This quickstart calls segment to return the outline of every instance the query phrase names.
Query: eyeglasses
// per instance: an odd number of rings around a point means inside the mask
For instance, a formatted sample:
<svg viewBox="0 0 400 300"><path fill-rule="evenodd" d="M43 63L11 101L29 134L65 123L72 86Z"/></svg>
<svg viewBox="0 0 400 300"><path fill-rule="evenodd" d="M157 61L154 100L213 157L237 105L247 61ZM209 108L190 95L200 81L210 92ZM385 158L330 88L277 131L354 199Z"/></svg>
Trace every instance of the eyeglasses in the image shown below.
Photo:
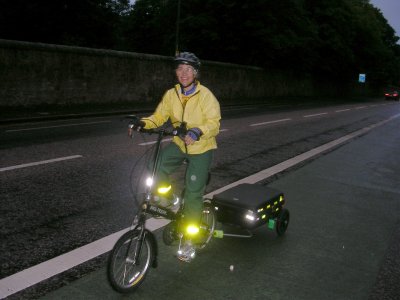
<svg viewBox="0 0 400 300"><path fill-rule="evenodd" d="M195 69L193 67L189 66L179 66L176 70L177 73L184 73L191 74L196 73Z"/></svg>

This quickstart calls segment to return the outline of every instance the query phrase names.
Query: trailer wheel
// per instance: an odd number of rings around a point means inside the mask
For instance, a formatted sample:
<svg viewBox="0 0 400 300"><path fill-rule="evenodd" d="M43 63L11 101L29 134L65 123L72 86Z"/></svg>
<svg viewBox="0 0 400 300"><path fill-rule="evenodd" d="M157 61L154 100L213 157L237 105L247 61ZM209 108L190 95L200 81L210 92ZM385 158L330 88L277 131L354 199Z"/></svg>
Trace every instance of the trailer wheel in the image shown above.
<svg viewBox="0 0 400 300"><path fill-rule="evenodd" d="M277 219L276 230L278 236L282 236L286 231L289 224L290 217L289 210L287 209L283 209L280 213Z"/></svg>

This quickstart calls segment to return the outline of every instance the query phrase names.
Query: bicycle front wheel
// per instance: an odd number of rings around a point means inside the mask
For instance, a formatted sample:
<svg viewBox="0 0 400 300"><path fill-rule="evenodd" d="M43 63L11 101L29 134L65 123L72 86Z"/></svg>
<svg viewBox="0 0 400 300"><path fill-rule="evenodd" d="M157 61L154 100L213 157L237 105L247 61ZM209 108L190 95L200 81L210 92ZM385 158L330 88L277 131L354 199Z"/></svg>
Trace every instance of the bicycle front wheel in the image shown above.
<svg viewBox="0 0 400 300"><path fill-rule="evenodd" d="M128 293L134 291L143 282L148 271L153 262L155 249L153 244L145 232L142 240L139 239L140 231L138 230L133 230L122 235L115 245L109 256L108 269L108 278L111 285L115 290L121 293Z"/></svg>

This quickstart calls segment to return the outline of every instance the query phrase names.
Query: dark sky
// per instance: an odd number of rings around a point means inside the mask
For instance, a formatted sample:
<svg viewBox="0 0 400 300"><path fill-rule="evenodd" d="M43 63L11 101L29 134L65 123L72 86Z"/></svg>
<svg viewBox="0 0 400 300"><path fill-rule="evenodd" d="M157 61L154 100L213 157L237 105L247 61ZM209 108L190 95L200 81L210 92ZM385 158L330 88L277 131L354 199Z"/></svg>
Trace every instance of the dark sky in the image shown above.
<svg viewBox="0 0 400 300"><path fill-rule="evenodd" d="M388 22L395 31L397 36L400 36L400 0L370 0L370 3L381 10L384 16L388 21Z"/></svg>

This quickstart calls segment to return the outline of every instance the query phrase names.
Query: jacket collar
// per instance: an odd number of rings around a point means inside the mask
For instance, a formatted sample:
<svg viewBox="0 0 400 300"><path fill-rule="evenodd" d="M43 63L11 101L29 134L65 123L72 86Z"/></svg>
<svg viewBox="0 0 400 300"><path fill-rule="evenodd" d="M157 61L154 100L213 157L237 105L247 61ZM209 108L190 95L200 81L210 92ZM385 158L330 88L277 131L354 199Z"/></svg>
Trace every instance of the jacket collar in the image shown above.
<svg viewBox="0 0 400 300"><path fill-rule="evenodd" d="M199 81L197 79L196 81L195 90L191 93L188 95L186 96L191 96L199 92L201 88L201 85ZM182 93L182 89L180 84L179 83L175 85L175 88L179 95L180 94L185 94L183 93Z"/></svg>

